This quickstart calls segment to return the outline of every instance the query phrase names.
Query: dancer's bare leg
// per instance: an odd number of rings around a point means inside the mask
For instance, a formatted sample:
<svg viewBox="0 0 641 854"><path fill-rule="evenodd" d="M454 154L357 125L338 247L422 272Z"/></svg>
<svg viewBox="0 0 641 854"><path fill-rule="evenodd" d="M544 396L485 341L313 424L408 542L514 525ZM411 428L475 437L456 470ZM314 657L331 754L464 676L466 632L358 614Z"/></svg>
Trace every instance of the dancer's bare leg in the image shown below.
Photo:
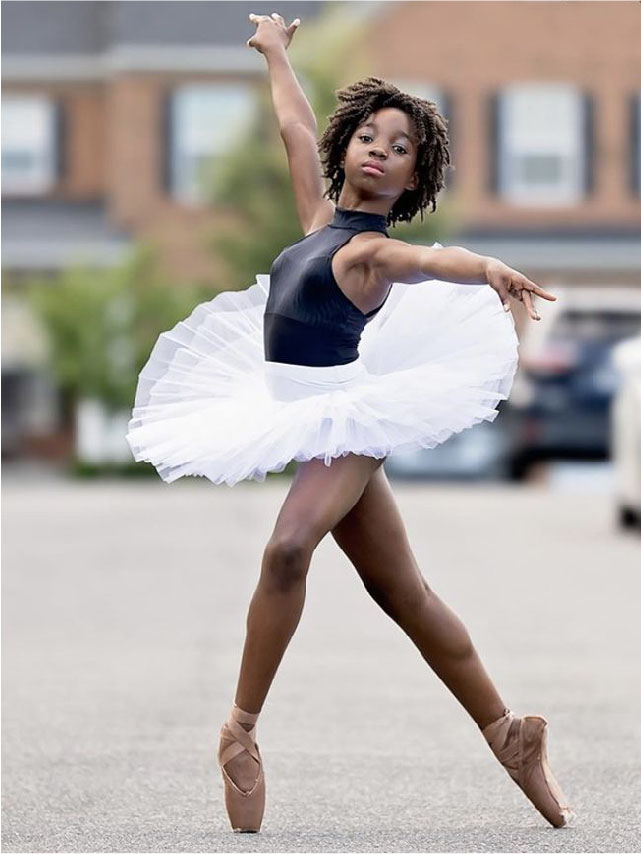
<svg viewBox="0 0 641 854"><path fill-rule="evenodd" d="M361 455L350 454L337 458L327 467L322 459L300 462L287 496L278 515L273 532L264 550L259 581L251 600L247 617L247 630L234 702L247 712L259 713L284 653L299 623L306 595L306 577L314 549L322 539L358 501L370 477L383 461ZM226 770L241 789L248 790L252 786L256 777L257 762L246 751L231 759Z"/></svg>
<svg viewBox="0 0 641 854"><path fill-rule="evenodd" d="M405 527L384 470L380 466L372 475L359 500L332 530L333 537L352 562L371 596L413 641L430 667L452 692L481 728L500 717L507 708L484 668L467 630L459 618L430 587L420 571L409 543Z"/></svg>

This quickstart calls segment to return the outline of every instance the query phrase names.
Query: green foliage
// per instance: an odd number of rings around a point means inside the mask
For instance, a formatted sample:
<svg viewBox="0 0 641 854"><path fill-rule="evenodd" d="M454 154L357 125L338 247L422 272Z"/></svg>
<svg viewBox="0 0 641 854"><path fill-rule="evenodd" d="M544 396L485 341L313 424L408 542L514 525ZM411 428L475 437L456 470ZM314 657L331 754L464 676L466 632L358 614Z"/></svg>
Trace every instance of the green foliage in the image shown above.
<svg viewBox="0 0 641 854"><path fill-rule="evenodd" d="M60 387L75 397L93 397L101 400L108 409L114 410L133 405L137 377L158 335L176 324L206 297L198 288L172 285L159 272L155 255L149 247L139 245L123 264L110 268L94 268L82 264L65 270L53 280L36 278L24 284L30 305L44 327L50 351L50 364Z"/></svg>

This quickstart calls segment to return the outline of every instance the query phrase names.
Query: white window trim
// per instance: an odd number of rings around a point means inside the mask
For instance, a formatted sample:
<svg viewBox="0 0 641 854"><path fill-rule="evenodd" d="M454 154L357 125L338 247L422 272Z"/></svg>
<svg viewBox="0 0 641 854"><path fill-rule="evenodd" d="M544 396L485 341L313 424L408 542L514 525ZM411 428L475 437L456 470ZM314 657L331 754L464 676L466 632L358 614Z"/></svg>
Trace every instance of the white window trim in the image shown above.
<svg viewBox="0 0 641 854"><path fill-rule="evenodd" d="M583 116L584 102L581 90L572 84L560 83L519 83L502 90L499 100L498 139L499 194L504 201L517 205L547 207L571 205L580 202L584 196L583 180L586 155L583 134ZM568 126L564 135L563 128L534 123L528 128L511 127L510 111L525 111L527 97L531 96L535 110L535 99L540 98L542 102L538 106L541 112L545 109L544 100L547 95L554 96L557 92L560 97L557 108L558 112L571 110ZM524 180L519 180L519 157L524 158L528 155L558 157L561 168L563 180L555 185L537 186ZM561 99L565 96L567 102L564 107Z"/></svg>
<svg viewBox="0 0 641 854"><path fill-rule="evenodd" d="M57 104L54 98L44 94L28 94L8 93L2 95L2 152L3 158L12 152L17 156L32 157L33 165L31 171L12 173L10 168L3 164L3 194L14 195L36 196L50 191L57 183L57 143L56 128Z"/></svg>
<svg viewBox="0 0 641 854"><path fill-rule="evenodd" d="M198 159L204 164L204 171L215 176L218 163L222 163L233 151L233 140L244 133L258 107L253 83L218 81L206 83L188 83L173 89L170 101L170 137L168 141L170 156L170 192L176 200L189 205L207 204L209 187L199 183L195 173ZM236 114L232 114L235 105L231 101L226 113L223 104L220 114L207 116L200 126L192 119L190 125L189 110L197 110L198 95L204 95L205 104L209 94L215 103L217 94L224 98L226 92L231 100L236 96L247 99L244 104L239 104ZM231 130L230 137L226 140L223 133L217 133L224 125L225 121L231 121L235 128ZM195 100L189 105L189 97Z"/></svg>

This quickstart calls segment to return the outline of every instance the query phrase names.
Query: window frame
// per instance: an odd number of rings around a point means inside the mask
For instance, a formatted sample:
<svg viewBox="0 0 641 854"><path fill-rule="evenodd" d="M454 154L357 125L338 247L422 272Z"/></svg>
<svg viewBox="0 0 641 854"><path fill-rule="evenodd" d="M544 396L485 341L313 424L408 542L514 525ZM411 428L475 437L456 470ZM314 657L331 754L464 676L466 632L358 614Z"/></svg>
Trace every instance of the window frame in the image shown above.
<svg viewBox="0 0 641 854"><path fill-rule="evenodd" d="M488 164L488 185L490 192L506 203L514 206L551 208L580 204L594 189L594 99L591 93L571 83L552 83L535 81L514 83L490 93L488 101L489 125L488 142L490 153ZM524 109L524 102L518 103L519 96L526 98L530 94L544 98L546 93L553 93L556 87L561 95L574 96L574 127L568 131L575 139L574 151L563 152L560 144L555 147L554 130L542 128L539 145L540 150L567 161L566 178L555 183L560 192L555 192L553 182L539 190L525 180L518 181L518 158L527 157L527 145L518 142L518 134L527 135L517 125L509 129L510 97L513 110ZM536 157L537 151L533 143L530 155ZM509 141L510 132L517 141Z"/></svg>
<svg viewBox="0 0 641 854"><path fill-rule="evenodd" d="M35 151L44 163L39 174L36 168L31 179L14 175L13 180L9 169L3 164L3 182L2 195L8 197L37 197L46 195L55 190L66 172L65 142L66 128L64 103L62 99L44 92L9 92L2 94L2 111L5 121L11 121L11 102L27 104L31 101L34 108L41 108L43 113L42 117L34 116L35 122L42 121L44 127L32 129L33 139L26 141L23 150L28 154ZM7 156L7 133L3 127L2 138L2 157ZM15 151L20 151L16 145ZM36 136L40 131L41 137Z"/></svg>
<svg viewBox="0 0 641 854"><path fill-rule="evenodd" d="M178 84L165 92L161 112L161 121L163 142L162 175L162 185L165 192L176 202L190 206L206 206L210 201L205 184L200 186L193 174L181 184L178 174L180 167L179 158L189 159L190 154L179 151L181 146L185 146L179 135L184 125L184 117L180 117L181 107L179 99L183 97L198 96L198 89L205 93L210 90L215 99L216 92L242 93L241 97L246 97L246 117L239 120L240 126L237 132L240 137L253 126L254 118L260 107L256 89L253 83L235 80L229 81L219 81L189 82ZM206 172L210 167L215 175L217 161L223 163L233 149L233 141L221 144L219 153L214 149L210 155L203 154ZM203 151L209 150L203 144ZM217 118L212 118L211 122L216 122ZM207 133L201 129L201 133Z"/></svg>

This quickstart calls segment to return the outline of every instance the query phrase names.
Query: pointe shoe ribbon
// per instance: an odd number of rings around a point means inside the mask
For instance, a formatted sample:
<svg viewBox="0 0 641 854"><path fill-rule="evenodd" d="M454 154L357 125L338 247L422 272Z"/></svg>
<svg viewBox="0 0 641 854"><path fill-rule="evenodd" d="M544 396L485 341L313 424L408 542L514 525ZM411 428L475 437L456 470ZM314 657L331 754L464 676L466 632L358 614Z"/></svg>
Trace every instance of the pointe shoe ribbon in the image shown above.
<svg viewBox="0 0 641 854"><path fill-rule="evenodd" d="M572 806L568 804L565 797L548 764L547 749L547 737L548 723L546 719L540 716L527 716L516 718L511 710L506 710L504 715L484 728L482 732L492 751L508 773L541 814L556 828L567 826L576 818ZM518 721L517 725L513 727L513 721Z"/></svg>
<svg viewBox="0 0 641 854"><path fill-rule="evenodd" d="M261 760L258 748L255 741L255 737L256 726L248 731L235 721L231 719L225 723L221 729L221 734L224 739L234 738L231 742L219 752L219 758L224 771L224 766L233 758L246 750L257 762L260 766ZM241 794L246 795L251 794L258 782L258 778L251 790L245 791L236 786L232 778L229 777L230 782Z"/></svg>
<svg viewBox="0 0 641 854"><path fill-rule="evenodd" d="M258 714L250 713L234 705L228 719L223 725L220 732L220 742L217 755L218 761L223 777L225 796L225 804L232 829L241 832L258 832L261 826L265 805L265 783L262 759L255 736ZM258 763L258 774L253 786L247 791L241 789L227 773L225 766L230 760L246 750ZM250 730L246 730L240 723L254 723Z"/></svg>

